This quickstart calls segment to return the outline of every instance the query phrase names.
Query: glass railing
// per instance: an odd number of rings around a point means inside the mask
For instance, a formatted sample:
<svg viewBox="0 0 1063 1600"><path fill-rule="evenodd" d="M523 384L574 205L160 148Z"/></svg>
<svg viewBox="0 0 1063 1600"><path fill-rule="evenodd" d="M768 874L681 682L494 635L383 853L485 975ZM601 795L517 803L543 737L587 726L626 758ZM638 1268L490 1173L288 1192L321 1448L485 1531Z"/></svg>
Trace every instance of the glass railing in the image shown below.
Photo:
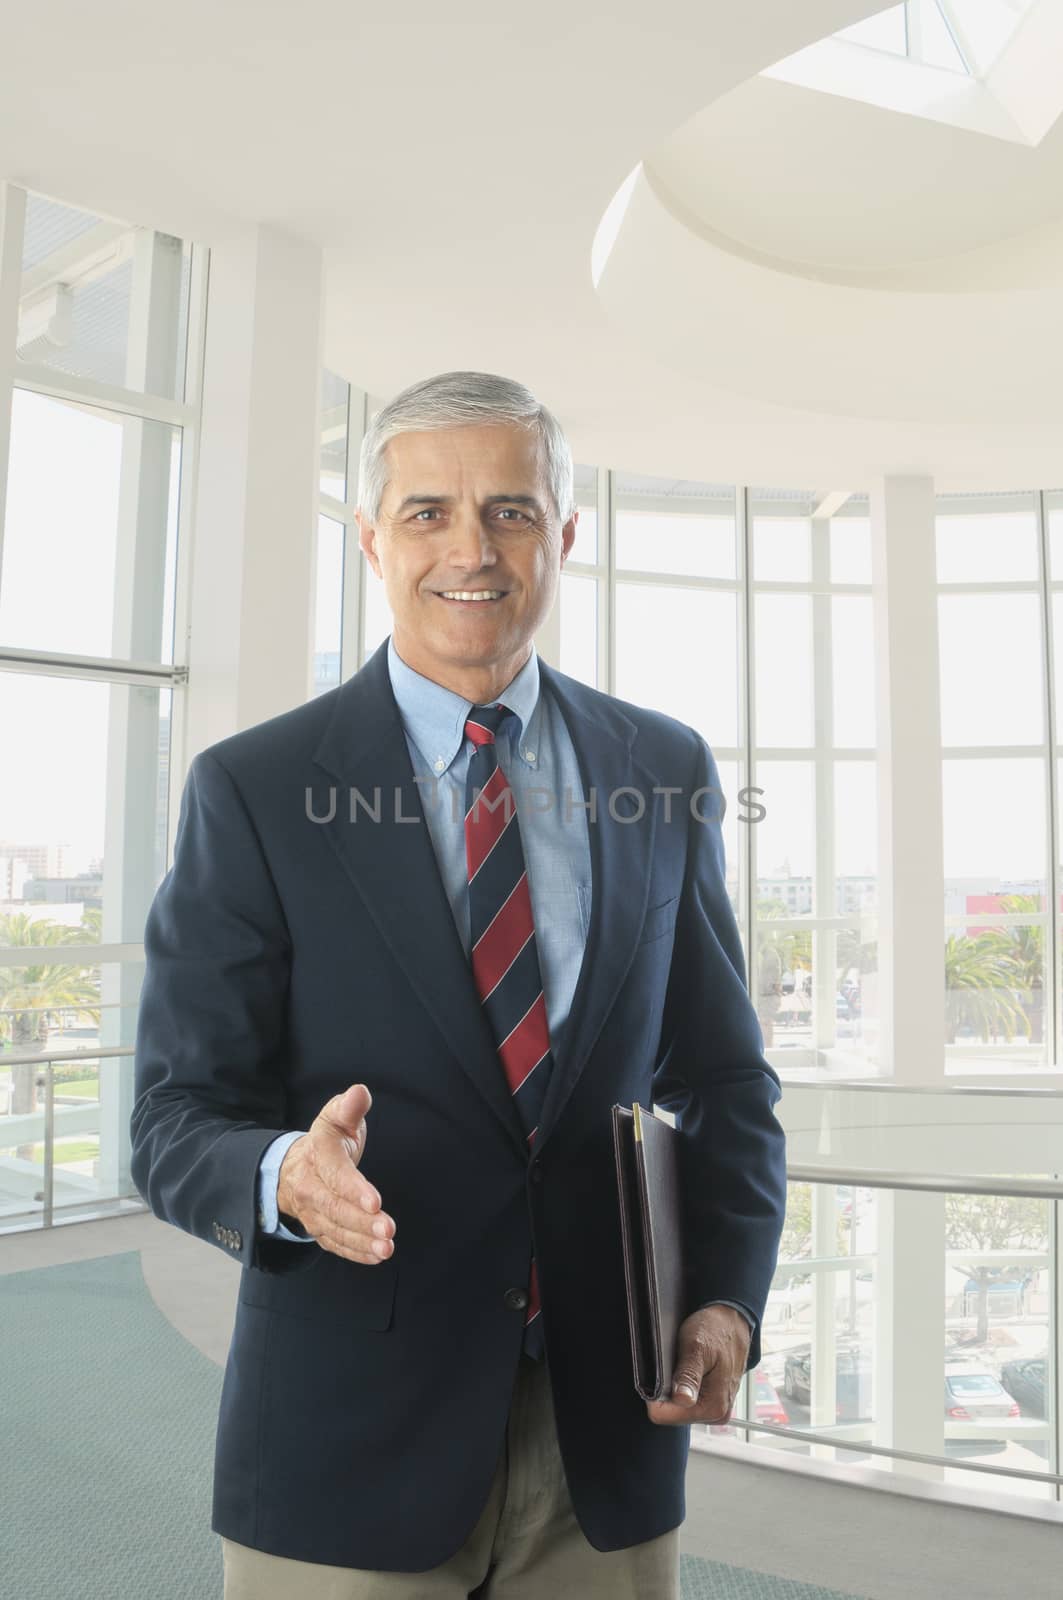
<svg viewBox="0 0 1063 1600"><path fill-rule="evenodd" d="M1060 1270L1062 1182L1051 1162L1059 1157L1063 1095L950 1089L935 1095L883 1084L822 1088L787 1084L783 1099L790 1160L787 1222L762 1324L760 1363L745 1379L729 1425L692 1429L693 1447L712 1450L721 1435L800 1458L877 1468L886 1473L1058 1502L1063 1456L1058 1385L1063 1274ZM0 1233L146 1209L129 1177L129 1122L133 1098L133 1046L94 1047L4 1057L0 1066ZM15 1109L15 1067L32 1072L33 1106ZM28 1101L24 1072L19 1106Z"/></svg>
<svg viewBox="0 0 1063 1600"><path fill-rule="evenodd" d="M1061 1421L1058 1400L1061 1182L1045 1178L974 1177L810 1164L790 1164L786 1230L763 1321L761 1361L746 1376L729 1425L694 1427L693 1446L712 1450L714 1438L725 1434L771 1450L981 1491L1056 1501L1060 1500Z"/></svg>
<svg viewBox="0 0 1063 1600"><path fill-rule="evenodd" d="M133 1047L127 1045L58 1052L20 1053L10 1050L0 1057L0 1232L40 1227L145 1208L129 1177L129 1126L133 1088Z"/></svg>

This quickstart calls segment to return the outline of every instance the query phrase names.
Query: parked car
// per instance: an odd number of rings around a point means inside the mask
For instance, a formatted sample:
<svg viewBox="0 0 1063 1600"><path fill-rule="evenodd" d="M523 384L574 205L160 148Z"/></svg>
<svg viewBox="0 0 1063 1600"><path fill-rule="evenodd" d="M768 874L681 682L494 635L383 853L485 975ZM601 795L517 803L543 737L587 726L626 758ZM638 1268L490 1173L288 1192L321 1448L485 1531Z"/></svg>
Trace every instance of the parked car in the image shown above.
<svg viewBox="0 0 1063 1600"><path fill-rule="evenodd" d="M859 1345L838 1343L835 1354L836 1380L836 1421L863 1420L871 1416L871 1355ZM811 1346L795 1347L787 1353L784 1369L784 1390L787 1397L804 1406L811 1406Z"/></svg>
<svg viewBox="0 0 1063 1600"><path fill-rule="evenodd" d="M790 1421L789 1416L764 1368L759 1366L753 1375L754 1420L784 1426Z"/></svg>
<svg viewBox="0 0 1063 1600"><path fill-rule="evenodd" d="M1046 1397L1046 1357L1042 1355L1037 1357L1015 1359L1002 1364L1000 1379L1002 1386L1017 1402L1022 1414L1038 1418L1047 1418Z"/></svg>
<svg viewBox="0 0 1063 1600"><path fill-rule="evenodd" d="M1020 1416L1018 1404L992 1372L961 1364L948 1364L945 1369L944 1390L945 1418L963 1422L979 1419Z"/></svg>
<svg viewBox="0 0 1063 1600"><path fill-rule="evenodd" d="M766 1369L759 1365L753 1374L753 1419L785 1427L790 1420ZM711 1435L734 1435L738 1432L734 1423L703 1424Z"/></svg>

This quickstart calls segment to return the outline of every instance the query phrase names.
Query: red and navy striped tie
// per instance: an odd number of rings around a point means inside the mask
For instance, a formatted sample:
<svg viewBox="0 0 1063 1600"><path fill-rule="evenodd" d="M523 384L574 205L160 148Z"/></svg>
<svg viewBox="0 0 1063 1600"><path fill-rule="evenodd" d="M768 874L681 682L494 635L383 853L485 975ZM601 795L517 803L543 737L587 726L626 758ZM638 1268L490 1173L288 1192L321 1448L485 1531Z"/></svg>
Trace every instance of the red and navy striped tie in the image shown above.
<svg viewBox="0 0 1063 1600"><path fill-rule="evenodd" d="M475 981L524 1130L529 1154L533 1148L552 1067L546 1009L537 952L528 881L513 793L498 762L494 737L510 708L500 704L474 707L464 731L474 746L466 779L465 838L469 893L471 965ZM532 1357L541 1358L544 1346L535 1257L531 1259L523 1348Z"/></svg>

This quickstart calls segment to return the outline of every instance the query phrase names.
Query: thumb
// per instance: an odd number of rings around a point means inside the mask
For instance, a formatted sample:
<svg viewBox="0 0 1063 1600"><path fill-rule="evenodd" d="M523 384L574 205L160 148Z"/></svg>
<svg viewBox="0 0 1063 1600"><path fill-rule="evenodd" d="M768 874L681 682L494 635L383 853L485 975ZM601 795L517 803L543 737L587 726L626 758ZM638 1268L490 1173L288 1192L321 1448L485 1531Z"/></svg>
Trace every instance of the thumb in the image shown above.
<svg viewBox="0 0 1063 1600"><path fill-rule="evenodd" d="M365 1084L354 1084L340 1094L333 1096L318 1115L337 1133L360 1140L364 1145L365 1129L365 1119L372 1103L370 1092Z"/></svg>
<svg viewBox="0 0 1063 1600"><path fill-rule="evenodd" d="M681 1343L673 1373L672 1390L672 1402L682 1405L695 1405L699 1398L704 1366L702 1355L695 1343Z"/></svg>

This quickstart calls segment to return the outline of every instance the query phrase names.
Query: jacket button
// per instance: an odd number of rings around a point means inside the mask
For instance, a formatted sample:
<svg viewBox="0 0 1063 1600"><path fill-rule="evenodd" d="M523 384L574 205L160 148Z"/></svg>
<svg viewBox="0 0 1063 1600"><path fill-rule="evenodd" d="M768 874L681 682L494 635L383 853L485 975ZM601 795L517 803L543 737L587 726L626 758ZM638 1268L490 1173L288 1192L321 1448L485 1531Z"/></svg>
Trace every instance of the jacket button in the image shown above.
<svg viewBox="0 0 1063 1600"><path fill-rule="evenodd" d="M538 1158L532 1163L530 1175L531 1182L536 1185L542 1183L542 1169Z"/></svg>
<svg viewBox="0 0 1063 1600"><path fill-rule="evenodd" d="M503 1297L504 1303L507 1309L514 1310L524 1309L528 1303L528 1292L522 1288L512 1287L506 1290Z"/></svg>

